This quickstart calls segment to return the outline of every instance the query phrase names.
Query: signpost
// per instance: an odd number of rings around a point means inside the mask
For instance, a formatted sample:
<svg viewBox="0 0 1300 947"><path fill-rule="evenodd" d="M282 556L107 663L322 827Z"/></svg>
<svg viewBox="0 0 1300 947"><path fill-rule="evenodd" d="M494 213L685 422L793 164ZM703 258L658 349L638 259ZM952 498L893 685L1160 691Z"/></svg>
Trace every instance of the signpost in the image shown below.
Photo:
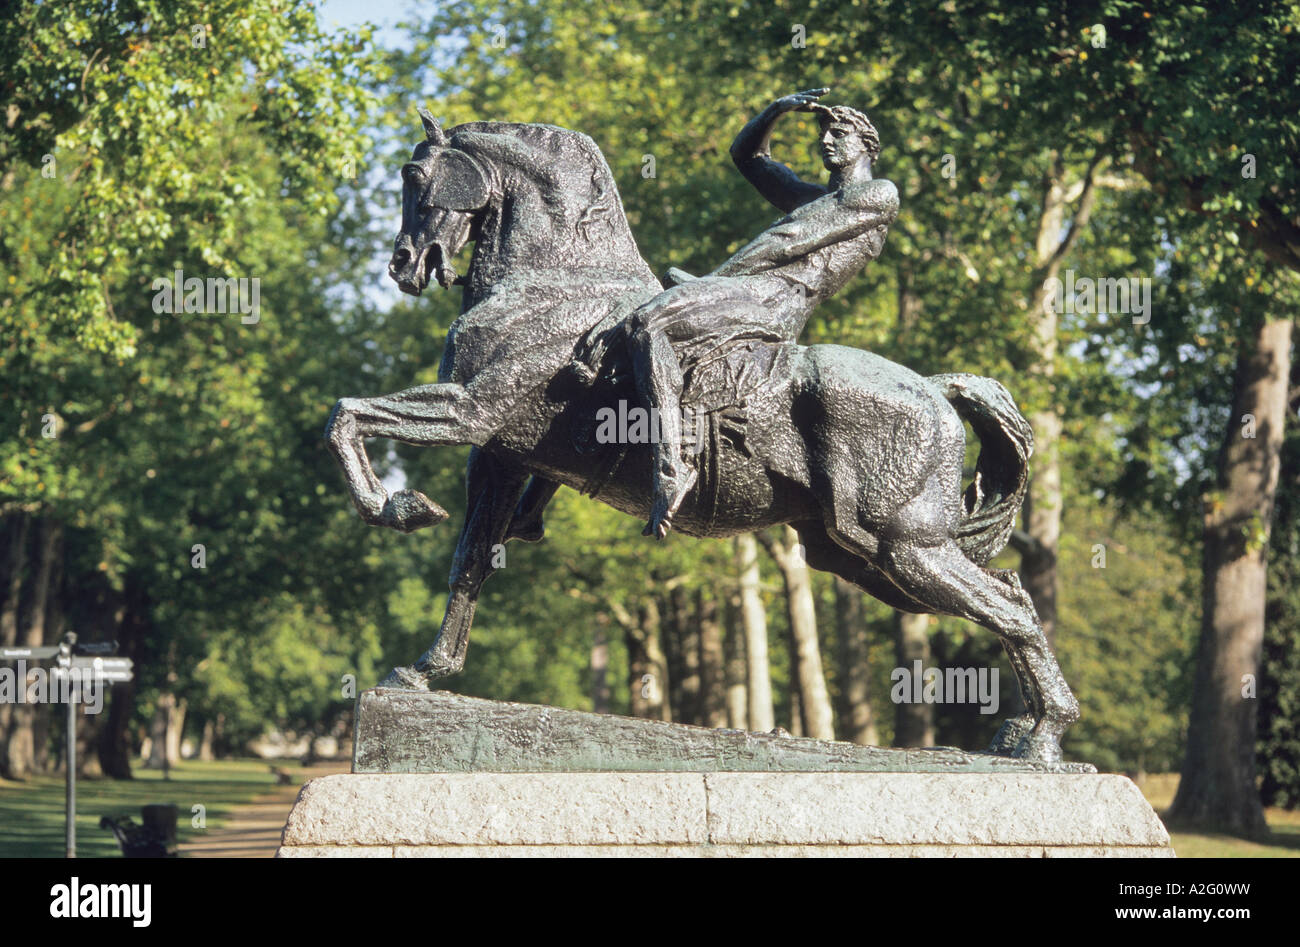
<svg viewBox="0 0 1300 947"><path fill-rule="evenodd" d="M117 649L117 642L92 643L78 646L76 633L68 632L58 646L0 649L0 660L15 661L38 661L56 659L50 682L67 681L64 693L66 706L66 806L65 845L67 858L76 858L75 810L76 798L76 709L78 692L74 690L74 685L94 682L100 686L130 682L133 677L133 661L128 658L114 656Z"/></svg>

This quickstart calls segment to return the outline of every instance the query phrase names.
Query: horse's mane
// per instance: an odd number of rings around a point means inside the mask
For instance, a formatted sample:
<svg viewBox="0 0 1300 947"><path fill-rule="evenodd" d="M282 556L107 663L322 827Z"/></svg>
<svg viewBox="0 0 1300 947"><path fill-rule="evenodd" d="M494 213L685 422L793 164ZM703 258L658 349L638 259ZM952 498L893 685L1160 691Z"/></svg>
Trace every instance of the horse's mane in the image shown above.
<svg viewBox="0 0 1300 947"><path fill-rule="evenodd" d="M603 223L611 236L620 228L630 236L630 231L619 202L617 186L610 169L600 149L590 137L582 133L549 124L476 121L455 126L448 131L449 137L463 131L513 136L558 158L573 154L590 167L589 190L583 197L587 202L576 225L578 234L590 243L593 239L592 226Z"/></svg>

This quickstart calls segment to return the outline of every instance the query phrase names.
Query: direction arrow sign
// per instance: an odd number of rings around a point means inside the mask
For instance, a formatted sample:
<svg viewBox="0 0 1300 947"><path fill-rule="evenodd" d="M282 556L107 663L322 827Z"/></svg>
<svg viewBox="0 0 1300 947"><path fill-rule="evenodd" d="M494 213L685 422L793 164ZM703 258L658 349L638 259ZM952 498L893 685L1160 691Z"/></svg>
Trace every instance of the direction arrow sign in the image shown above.
<svg viewBox="0 0 1300 947"><path fill-rule="evenodd" d="M60 650L58 646L32 647L24 648L10 647L0 648L0 660L36 659L41 660L56 657Z"/></svg>
<svg viewBox="0 0 1300 947"><path fill-rule="evenodd" d="M110 641L106 642L97 642L72 645L74 654L88 656L112 656L116 651L119 644L115 641Z"/></svg>
<svg viewBox="0 0 1300 947"><path fill-rule="evenodd" d="M133 662L131 658L73 657L70 664L70 668L77 671L80 677L87 677L111 683L118 682L130 682L133 678ZM66 673L69 669L61 666L55 672L61 674Z"/></svg>

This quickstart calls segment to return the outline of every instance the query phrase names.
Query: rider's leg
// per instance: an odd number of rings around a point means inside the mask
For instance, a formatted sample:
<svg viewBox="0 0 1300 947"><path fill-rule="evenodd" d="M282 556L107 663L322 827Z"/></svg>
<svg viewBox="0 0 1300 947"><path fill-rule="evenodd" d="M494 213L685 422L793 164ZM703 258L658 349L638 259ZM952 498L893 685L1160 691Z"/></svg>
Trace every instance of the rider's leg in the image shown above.
<svg viewBox="0 0 1300 947"><path fill-rule="evenodd" d="M662 539L670 531L672 518L696 478L695 470L687 469L681 458L681 439L680 402L683 380L681 369L669 333L672 325L682 317L678 307L663 303L663 294L632 313L628 320L628 344L638 390L643 401L658 417L657 437L652 442L655 493L650 520L644 532Z"/></svg>

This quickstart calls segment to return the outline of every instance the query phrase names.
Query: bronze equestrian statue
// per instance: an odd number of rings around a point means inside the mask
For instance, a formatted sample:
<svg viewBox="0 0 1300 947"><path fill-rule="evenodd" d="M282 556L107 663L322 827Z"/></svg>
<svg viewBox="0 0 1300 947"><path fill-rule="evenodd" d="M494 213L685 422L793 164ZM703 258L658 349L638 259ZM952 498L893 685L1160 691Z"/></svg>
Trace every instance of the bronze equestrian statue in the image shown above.
<svg viewBox="0 0 1300 947"><path fill-rule="evenodd" d="M463 286L461 313L449 331L437 382L374 398L344 398L335 405L325 435L344 470L354 503L365 522L410 531L440 522L448 514L417 490L389 495L370 467L363 438L382 437L418 445L473 445L467 475L469 506L453 561L447 608L437 641L413 666L394 669L382 686L424 687L463 668L477 594L492 569L493 549L508 538L540 539L542 509L561 483L647 522L648 533L724 537L788 522L798 531L809 566L840 576L898 610L965 617L1000 636L1029 711L1003 723L992 751L1045 762L1061 760L1060 737L1079 712L1027 596L1013 571L985 568L1006 544L1025 494L1033 434L1005 388L991 379L961 373L924 377L874 354L838 345L800 346L794 341L812 309L879 254L898 205L894 185L870 176L880 141L865 114L819 104L820 88L779 99L744 128L731 152L743 174L787 215L713 272L697 279L673 270L665 289L637 252L609 166L590 137L551 125L473 121L445 131L422 109L425 136L403 168L402 222L388 271L403 291L418 296L433 278L444 287ZM829 185L806 183L768 156L768 138L776 117L797 108L817 114ZM598 418L621 402L656 408L663 436L623 443L600 436ZM966 420L981 442L973 483L962 484ZM681 412L698 419L699 439L690 455L681 449ZM451 262L473 240L469 273L459 277Z"/></svg>

